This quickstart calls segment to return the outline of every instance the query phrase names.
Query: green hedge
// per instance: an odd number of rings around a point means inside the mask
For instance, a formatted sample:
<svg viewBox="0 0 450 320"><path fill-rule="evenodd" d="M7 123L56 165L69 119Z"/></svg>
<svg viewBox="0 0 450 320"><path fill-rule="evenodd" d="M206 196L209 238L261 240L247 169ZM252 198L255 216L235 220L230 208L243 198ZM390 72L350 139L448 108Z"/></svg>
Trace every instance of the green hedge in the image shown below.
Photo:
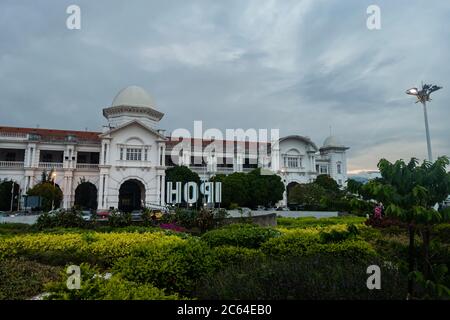
<svg viewBox="0 0 450 320"><path fill-rule="evenodd" d="M166 290L171 293L176 292L186 295L190 293L196 281L217 268L218 264L217 260L213 256L209 247L198 239L193 238L184 242L171 246L160 247L148 246L143 246L135 251L129 256L118 260L113 267L113 272L118 272L127 280L139 283L147 283Z"/></svg>
<svg viewBox="0 0 450 320"><path fill-rule="evenodd" d="M285 300L289 299L302 300L316 300L327 299L340 300L347 299L351 300L382 299L405 299L407 292L406 288L407 282L406 276L402 274L394 267L384 264L382 260L374 258L356 261L347 257L316 254L308 257L270 257L245 261L240 264L228 266L205 279L197 286L195 295L200 299L253 300ZM368 266L374 264L381 267L381 290L369 290L366 285L368 276L366 272Z"/></svg>
<svg viewBox="0 0 450 320"><path fill-rule="evenodd" d="M49 300L175 300L180 298L177 294L167 295L164 291L149 284L140 284L123 279L120 274L114 274L107 280L101 271L86 264L81 264L81 286L79 290L68 290L66 283L68 274L62 273L60 281L51 283L46 286L46 291L51 294L45 298Z"/></svg>
<svg viewBox="0 0 450 320"><path fill-rule="evenodd" d="M28 299L43 292L43 290L45 283L56 280L62 268L48 266L32 261L13 258L15 259L0 259L0 300L17 300Z"/></svg>
<svg viewBox="0 0 450 320"><path fill-rule="evenodd" d="M244 261L249 261L260 258L264 257L264 254L260 250L256 249L252 249L243 247L225 246L220 246L212 248L212 254L216 260L218 264L218 268L219 270L230 265L236 264L240 263Z"/></svg>
<svg viewBox="0 0 450 320"><path fill-rule="evenodd" d="M261 250L266 254L272 256L306 256L321 253L337 256L345 256L356 260L376 255L375 251L369 243L365 241L352 238L347 239L337 242L323 243L319 234L316 235L312 233L289 233L279 237L270 239L261 246Z"/></svg>
<svg viewBox="0 0 450 320"><path fill-rule="evenodd" d="M261 246L261 244L272 238L280 236L282 234L275 229L262 227L250 224L232 224L218 229L207 232L202 236L202 240L209 244L211 247L227 245L240 247L253 248L257 248Z"/></svg>
<svg viewBox="0 0 450 320"><path fill-rule="evenodd" d="M293 218L281 217L277 217L277 225L281 227L288 228L300 228L317 227L321 227L333 225L338 224L358 224L362 223L367 219L363 217L349 216L343 216L341 217L320 218L310 217Z"/></svg>

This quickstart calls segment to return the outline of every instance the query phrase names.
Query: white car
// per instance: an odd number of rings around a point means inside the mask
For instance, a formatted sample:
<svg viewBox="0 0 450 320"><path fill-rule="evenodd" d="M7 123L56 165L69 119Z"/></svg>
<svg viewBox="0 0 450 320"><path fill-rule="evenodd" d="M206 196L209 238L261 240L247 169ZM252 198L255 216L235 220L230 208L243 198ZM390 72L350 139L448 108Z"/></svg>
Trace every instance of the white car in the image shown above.
<svg viewBox="0 0 450 320"><path fill-rule="evenodd" d="M82 211L81 215L83 219L83 220L88 221L90 221L92 219L92 215L90 211L86 210L85 210L83 211Z"/></svg>

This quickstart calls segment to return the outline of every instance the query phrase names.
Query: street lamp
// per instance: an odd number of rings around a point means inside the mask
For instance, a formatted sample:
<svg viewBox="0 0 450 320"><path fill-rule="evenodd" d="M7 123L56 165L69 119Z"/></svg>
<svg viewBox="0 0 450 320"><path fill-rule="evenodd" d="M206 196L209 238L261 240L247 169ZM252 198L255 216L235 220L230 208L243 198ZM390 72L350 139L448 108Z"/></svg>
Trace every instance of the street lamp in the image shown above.
<svg viewBox="0 0 450 320"><path fill-rule="evenodd" d="M14 193L15 181L13 180L11 180L12 184L11 191L11 195L10 210L12 214L13 211L13 207Z"/></svg>
<svg viewBox="0 0 450 320"><path fill-rule="evenodd" d="M433 92L443 88L435 85L422 84L422 89L415 88L407 89L406 94L415 96L417 99L416 103L421 102L423 106L426 134L428 154L428 160L432 163L432 155L430 137L429 130L427 113L426 106L426 101L431 101L430 94Z"/></svg>
<svg viewBox="0 0 450 320"><path fill-rule="evenodd" d="M53 171L51 175L51 176L53 180L53 184L54 190L53 188L52 204L52 211L54 210L54 206L55 194L55 185L56 175L56 171Z"/></svg>

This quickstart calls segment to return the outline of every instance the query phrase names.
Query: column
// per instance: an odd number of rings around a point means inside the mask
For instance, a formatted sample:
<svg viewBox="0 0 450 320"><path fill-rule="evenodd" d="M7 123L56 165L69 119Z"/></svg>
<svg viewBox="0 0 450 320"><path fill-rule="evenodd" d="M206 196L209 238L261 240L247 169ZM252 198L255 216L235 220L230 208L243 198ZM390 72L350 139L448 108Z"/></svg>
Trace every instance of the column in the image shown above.
<svg viewBox="0 0 450 320"><path fill-rule="evenodd" d="M161 195L160 200L161 198L160 202L163 207L165 204L165 175L162 175L161 178Z"/></svg>
<svg viewBox="0 0 450 320"><path fill-rule="evenodd" d="M99 184L98 195L98 199L97 201L99 210L100 209L105 209L103 199L103 188L104 190L103 179L104 175L100 175Z"/></svg>
<svg viewBox="0 0 450 320"><path fill-rule="evenodd" d="M109 181L108 176L109 178L109 174L105 174L103 177L103 191L104 205L107 210L110 207L109 202L109 194L108 189Z"/></svg>

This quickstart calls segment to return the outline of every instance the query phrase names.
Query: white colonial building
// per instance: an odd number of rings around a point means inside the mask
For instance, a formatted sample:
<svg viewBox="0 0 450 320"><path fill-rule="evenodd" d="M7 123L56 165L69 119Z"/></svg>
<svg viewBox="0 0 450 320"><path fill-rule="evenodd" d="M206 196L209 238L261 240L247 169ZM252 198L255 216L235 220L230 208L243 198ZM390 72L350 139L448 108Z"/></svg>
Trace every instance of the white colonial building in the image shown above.
<svg viewBox="0 0 450 320"><path fill-rule="evenodd" d="M56 183L64 194L62 206L67 209L77 203L77 194L86 186L96 201L91 201L91 206L100 209L119 208L123 210L129 210L145 206L165 206L165 169L177 164L186 165L199 174L202 180L207 180L218 173L248 172L258 167L264 168L266 173L279 174L288 190L295 184L312 182L319 174L328 174L343 186L347 179L346 147L340 143L336 137L328 137L320 149L307 137L296 135L287 136L271 143L259 143L216 140L177 139L166 135L158 126L164 114L158 111L151 97L141 87L131 86L120 91L114 99L111 106L103 109L103 115L108 120L103 132L96 132L8 127L0 127L0 180L6 179L13 180L20 185L23 195L30 188L41 181L43 172L52 172ZM224 148L217 148L218 144Z"/></svg>

